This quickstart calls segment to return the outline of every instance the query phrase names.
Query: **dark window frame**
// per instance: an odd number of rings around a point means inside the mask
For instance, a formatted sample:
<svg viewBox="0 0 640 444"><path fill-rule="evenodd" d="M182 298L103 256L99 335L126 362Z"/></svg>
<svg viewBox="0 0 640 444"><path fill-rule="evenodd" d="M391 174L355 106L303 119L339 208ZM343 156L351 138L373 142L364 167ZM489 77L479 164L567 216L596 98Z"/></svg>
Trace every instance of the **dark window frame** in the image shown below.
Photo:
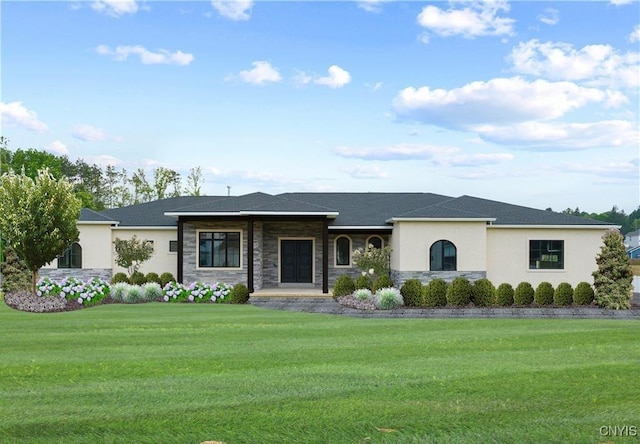
<svg viewBox="0 0 640 444"><path fill-rule="evenodd" d="M372 235L368 237L366 241L366 246L372 245L376 248L382 249L384 246L384 240L381 236L377 235ZM373 244L372 244L371 240L374 239L375 239L379 241L380 242L380 246L377 246Z"/></svg>
<svg viewBox="0 0 640 444"><path fill-rule="evenodd" d="M339 235L335 240L335 266L340 267L351 267L351 250L352 240L348 236L344 235ZM347 248L346 255L346 263L341 263L341 258L344 259L343 254L345 253L340 253L340 244L339 246L341 240L347 240L346 250Z"/></svg>
<svg viewBox="0 0 640 444"><path fill-rule="evenodd" d="M441 239L432 244L429 250L429 271L457 271L457 248L453 242L445 239ZM453 252L453 254L449 253Z"/></svg>
<svg viewBox="0 0 640 444"><path fill-rule="evenodd" d="M79 243L75 242L61 255L57 259L57 268L70 269L82 269L82 248Z"/></svg>
<svg viewBox="0 0 640 444"><path fill-rule="evenodd" d="M169 252L174 253L178 251L178 241L176 240L170 240L169 243Z"/></svg>
<svg viewBox="0 0 640 444"><path fill-rule="evenodd" d="M565 270L564 257L564 250L565 252L564 240L555 239L529 239L529 270Z"/></svg>
<svg viewBox="0 0 640 444"><path fill-rule="evenodd" d="M219 268L223 269L236 268L241 268L242 264L242 232L232 230L222 231L203 231L198 231L198 268Z"/></svg>

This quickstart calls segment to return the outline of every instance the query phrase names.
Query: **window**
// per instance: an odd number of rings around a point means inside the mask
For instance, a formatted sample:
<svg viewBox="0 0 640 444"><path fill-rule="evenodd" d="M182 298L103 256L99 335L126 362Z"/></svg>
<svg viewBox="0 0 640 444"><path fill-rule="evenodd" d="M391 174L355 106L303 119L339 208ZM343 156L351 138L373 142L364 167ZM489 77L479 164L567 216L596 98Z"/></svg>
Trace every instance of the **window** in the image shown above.
<svg viewBox="0 0 640 444"><path fill-rule="evenodd" d="M240 232L199 232L199 267L223 267L236 268L240 267L240 258L241 254L240 241Z"/></svg>
<svg viewBox="0 0 640 444"><path fill-rule="evenodd" d="M564 240L529 240L529 269L564 269Z"/></svg>
<svg viewBox="0 0 640 444"><path fill-rule="evenodd" d="M336 266L350 266L351 245L351 241L348 237L344 236L339 236L335 242L335 252Z"/></svg>
<svg viewBox="0 0 640 444"><path fill-rule="evenodd" d="M82 268L82 248L78 243L74 243L60 256L58 258L58 268Z"/></svg>
<svg viewBox="0 0 640 444"><path fill-rule="evenodd" d="M169 243L169 251L172 252L177 252L178 250L178 241L176 240L170 240Z"/></svg>
<svg viewBox="0 0 640 444"><path fill-rule="evenodd" d="M455 245L449 241L445 240L440 240L433 244L430 249L430 271L455 271L457 268L457 251Z"/></svg>
<svg viewBox="0 0 640 444"><path fill-rule="evenodd" d="M383 245L383 241L381 237L379 236L372 236L367 239L367 241L366 245L373 245L374 248L381 249Z"/></svg>

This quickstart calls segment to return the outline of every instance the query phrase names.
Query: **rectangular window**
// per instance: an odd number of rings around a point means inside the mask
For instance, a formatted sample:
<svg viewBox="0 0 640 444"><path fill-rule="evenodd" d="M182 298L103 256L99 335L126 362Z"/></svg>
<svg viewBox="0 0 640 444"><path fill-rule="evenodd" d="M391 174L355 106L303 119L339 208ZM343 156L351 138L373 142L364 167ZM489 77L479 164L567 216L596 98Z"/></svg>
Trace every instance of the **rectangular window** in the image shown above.
<svg viewBox="0 0 640 444"><path fill-rule="evenodd" d="M178 241L176 240L170 240L169 243L169 251L172 252L177 252L178 250Z"/></svg>
<svg viewBox="0 0 640 444"><path fill-rule="evenodd" d="M530 257L529 269L564 269L564 240L529 240L529 259Z"/></svg>
<svg viewBox="0 0 640 444"><path fill-rule="evenodd" d="M240 264L241 249L240 242L240 232L199 232L199 267L206 267L239 268Z"/></svg>

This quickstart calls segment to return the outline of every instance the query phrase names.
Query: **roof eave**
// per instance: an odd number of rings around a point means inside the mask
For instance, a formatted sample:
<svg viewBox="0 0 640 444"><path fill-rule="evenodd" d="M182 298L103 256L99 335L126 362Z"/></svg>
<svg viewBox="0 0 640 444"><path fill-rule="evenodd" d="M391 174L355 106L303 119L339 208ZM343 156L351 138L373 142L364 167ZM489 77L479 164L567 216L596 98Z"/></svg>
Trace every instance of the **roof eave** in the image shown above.
<svg viewBox="0 0 640 444"><path fill-rule="evenodd" d="M495 222L497 218L441 218L419 217L393 217L386 220L385 222L389 223L402 222Z"/></svg>
<svg viewBox="0 0 640 444"><path fill-rule="evenodd" d="M592 224L569 224L565 225L559 224L493 224L488 227L490 228L497 229L501 228L514 229L566 229L597 229L601 230L614 228L619 229L622 227L618 225Z"/></svg>

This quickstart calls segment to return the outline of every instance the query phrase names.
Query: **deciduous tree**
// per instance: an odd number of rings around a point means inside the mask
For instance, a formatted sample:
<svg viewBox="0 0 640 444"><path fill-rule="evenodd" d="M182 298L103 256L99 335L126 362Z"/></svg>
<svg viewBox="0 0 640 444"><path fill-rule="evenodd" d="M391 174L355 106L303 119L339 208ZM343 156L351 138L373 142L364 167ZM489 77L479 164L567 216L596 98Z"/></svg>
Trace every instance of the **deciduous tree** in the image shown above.
<svg viewBox="0 0 640 444"><path fill-rule="evenodd" d="M134 235L131 239L127 240L118 238L115 239L114 243L116 255L116 263L120 266L127 269L130 277L137 271L139 270L140 266L152 256L154 251L153 246L149 241L139 239Z"/></svg>

